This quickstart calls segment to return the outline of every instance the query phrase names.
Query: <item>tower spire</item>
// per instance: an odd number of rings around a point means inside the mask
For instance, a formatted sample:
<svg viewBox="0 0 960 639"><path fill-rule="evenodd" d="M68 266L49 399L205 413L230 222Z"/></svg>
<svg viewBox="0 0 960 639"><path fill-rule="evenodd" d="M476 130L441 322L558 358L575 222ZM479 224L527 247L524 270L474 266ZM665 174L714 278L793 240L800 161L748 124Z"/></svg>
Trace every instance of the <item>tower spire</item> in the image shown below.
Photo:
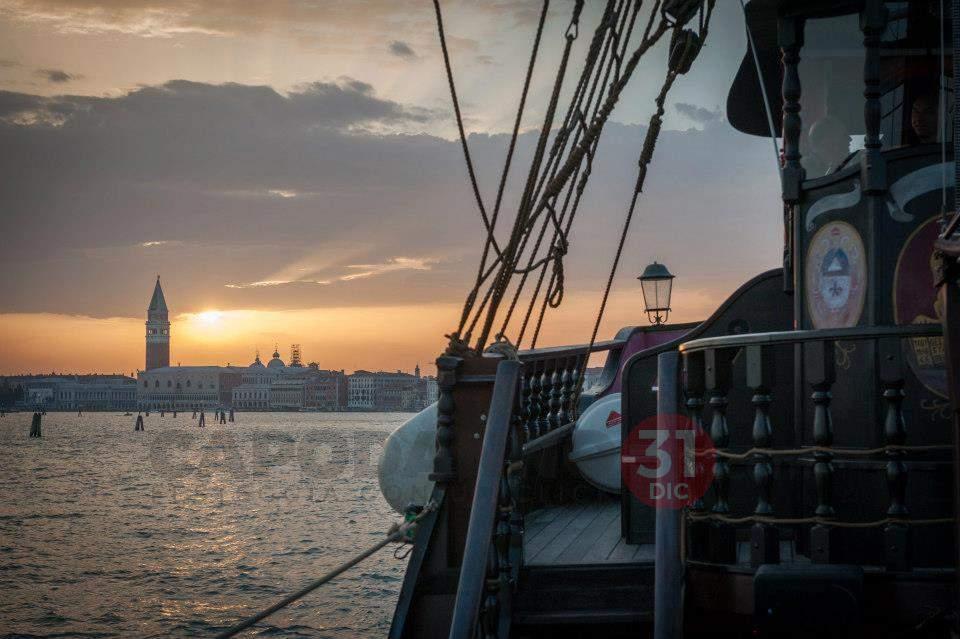
<svg viewBox="0 0 960 639"><path fill-rule="evenodd" d="M147 312L146 331L146 370L169 366L170 326L169 315L158 273L153 293Z"/></svg>

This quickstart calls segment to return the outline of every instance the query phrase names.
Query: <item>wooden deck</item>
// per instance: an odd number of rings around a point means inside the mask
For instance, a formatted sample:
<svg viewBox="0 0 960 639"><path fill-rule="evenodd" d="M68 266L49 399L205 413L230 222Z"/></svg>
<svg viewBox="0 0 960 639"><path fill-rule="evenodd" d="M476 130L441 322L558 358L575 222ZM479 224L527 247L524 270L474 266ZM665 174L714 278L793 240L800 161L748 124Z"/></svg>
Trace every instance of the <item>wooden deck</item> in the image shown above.
<svg viewBox="0 0 960 639"><path fill-rule="evenodd" d="M542 509L528 514L525 520L524 549L524 564L530 566L549 566L603 564L627 564L654 561L654 548L653 544L627 545L621 535L620 503L610 500Z"/></svg>

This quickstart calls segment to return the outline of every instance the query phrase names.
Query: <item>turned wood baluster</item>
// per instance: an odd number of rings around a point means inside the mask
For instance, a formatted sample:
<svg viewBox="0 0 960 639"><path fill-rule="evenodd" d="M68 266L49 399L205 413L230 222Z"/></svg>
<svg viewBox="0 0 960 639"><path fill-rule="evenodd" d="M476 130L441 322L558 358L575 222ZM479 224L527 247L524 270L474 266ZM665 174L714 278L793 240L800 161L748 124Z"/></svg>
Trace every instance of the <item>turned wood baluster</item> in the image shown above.
<svg viewBox="0 0 960 639"><path fill-rule="evenodd" d="M706 382L712 414L709 436L717 450L721 451L729 445L729 431L726 416L726 410L728 401L726 396L729 388L730 367L730 353L711 349L705 352ZM714 483L715 501L712 512L724 514L729 512L729 463L724 457L717 455L714 466Z"/></svg>
<svg viewBox="0 0 960 639"><path fill-rule="evenodd" d="M813 438L816 447L827 448L833 446L833 426L830 406L832 398L831 389L835 381L835 350L833 341L810 342L804 346L805 366L808 380L812 388L813 414ZM817 506L814 513L819 517L830 518L836 514L832 504L832 489L833 477L832 454L828 451L817 451L813 453L814 461L813 471L817 495ZM833 544L833 526L818 524L811 529L812 561L819 563L831 563L835 558L835 544Z"/></svg>
<svg viewBox="0 0 960 639"><path fill-rule="evenodd" d="M562 407L562 397L561 374L560 368L561 364L560 360L555 360L554 367L550 377L549 416L549 422L551 430L558 428L563 423L559 420Z"/></svg>
<svg viewBox="0 0 960 639"><path fill-rule="evenodd" d="M442 356L437 359L438 377L438 413L436 437L436 453L434 459L434 469L430 476L430 480L441 483L448 483L456 479L456 468L452 447L454 436L453 430L455 406L453 396L453 391L456 384L456 370L462 362L461 358L450 356Z"/></svg>
<svg viewBox="0 0 960 639"><path fill-rule="evenodd" d="M571 361L569 357L564 361L563 368L560 380L561 385L560 408L558 415L558 420L561 426L569 422L571 417L570 404L573 388L574 379L571 374Z"/></svg>
<svg viewBox="0 0 960 639"><path fill-rule="evenodd" d="M535 439L542 434L539 427L540 403L541 386L539 373L535 369L535 365L531 365L531 370L528 383L529 388L528 401L528 412L527 431L531 439Z"/></svg>
<svg viewBox="0 0 960 639"><path fill-rule="evenodd" d="M784 204L784 240L783 257L785 290L793 290L794 239L801 184L805 176L801 163L800 138L802 130L801 109L801 87L799 71L800 54L804 37L804 23L802 19L782 18L778 22L778 38L783 65L782 95L783 101L782 112L783 164L781 175L782 189L782 197Z"/></svg>
<svg viewBox="0 0 960 639"><path fill-rule="evenodd" d="M772 444L772 429L769 414L769 408L772 401L771 392L774 371L773 348L768 346L754 345L746 347L746 370L747 384L753 391L754 419L752 433L753 447L760 449L769 449ZM755 566L767 563L779 563L779 538L778 529L770 524L758 522L751 528L751 563ZM753 513L762 516L771 516L775 513L772 503L773 471L770 454L758 452L754 457L754 480L757 490L757 503Z"/></svg>
<svg viewBox="0 0 960 639"><path fill-rule="evenodd" d="M576 420L579 414L578 404L579 398L582 393L583 387L577 387L579 380L581 367L586 366L586 356L577 356L574 360L572 368L570 372L572 388L571 396L569 401L568 412L570 420Z"/></svg>
<svg viewBox="0 0 960 639"><path fill-rule="evenodd" d="M484 595L480 611L480 632L483 639L494 639L498 636L500 609L500 570L498 553L495 540L491 540L487 563L486 578L484 584Z"/></svg>
<svg viewBox="0 0 960 639"><path fill-rule="evenodd" d="M886 407L884 421L884 441L887 446L904 446L906 442L906 426L902 407L904 396L903 362L900 338L880 338L878 345L880 379L883 389L883 397ZM887 515L892 518L907 518L910 512L904 503L909 471L904 460L906 453L902 450L888 450L886 472L889 500ZM893 570L909 570L910 528L904 523L891 523L884 528L886 566Z"/></svg>
<svg viewBox="0 0 960 639"><path fill-rule="evenodd" d="M511 596L512 563L511 559L512 535L511 516L516 509L505 468L501 477L496 525L494 536L494 543L498 557L498 565L499 571L496 578L499 584L496 595L500 603L499 609L503 609L502 602ZM502 620L497 618L498 626Z"/></svg>
<svg viewBox="0 0 960 639"><path fill-rule="evenodd" d="M705 384L705 365L703 352L684 354L684 374L683 379L687 413L693 427L700 430L704 428L703 419ZM691 559L700 560L709 560L708 549L710 525L706 522L693 520L686 525L688 544L687 556ZM695 513L699 513L705 510L704 500L701 496L689 506L689 510Z"/></svg>
<svg viewBox="0 0 960 639"><path fill-rule="evenodd" d="M551 426L550 419L551 378L547 370L547 364L545 361L543 371L539 379L540 388L538 414L539 418L538 423L538 432L542 435L550 431Z"/></svg>
<svg viewBox="0 0 960 639"><path fill-rule="evenodd" d="M524 531L524 517L519 505L522 499L523 473L522 437L526 427L525 417L518 413L515 417L515 425L509 441L509 448L508 461L504 474L506 479L509 498L509 559L510 583L515 583L519 575L519 571L522 560L523 537Z"/></svg>
<svg viewBox="0 0 960 639"><path fill-rule="evenodd" d="M717 350L708 348L704 354L706 387L712 414L709 434L715 448L719 451L726 449L730 442L726 414L733 356L736 352L732 349ZM720 563L736 563L736 536L734 527L728 524L718 522L710 528L709 553L711 560ZM723 516L729 512L730 467L727 459L717 454L714 464L714 480L713 485L715 498L712 512Z"/></svg>
<svg viewBox="0 0 960 639"><path fill-rule="evenodd" d="M531 386L531 373L525 372L520 381L520 407L516 416L519 421L519 428L523 442L529 441L532 437L530 429ZM529 369L529 364L524 367Z"/></svg>

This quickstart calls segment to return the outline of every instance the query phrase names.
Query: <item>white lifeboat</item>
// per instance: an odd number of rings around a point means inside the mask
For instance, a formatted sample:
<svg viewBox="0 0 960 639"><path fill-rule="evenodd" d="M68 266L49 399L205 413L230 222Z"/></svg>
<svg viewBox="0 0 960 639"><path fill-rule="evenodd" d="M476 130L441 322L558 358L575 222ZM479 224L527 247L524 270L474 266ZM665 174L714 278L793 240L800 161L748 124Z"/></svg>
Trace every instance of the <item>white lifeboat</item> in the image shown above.
<svg viewBox="0 0 960 639"><path fill-rule="evenodd" d="M594 486L606 492L617 494L621 493L621 480L620 463L622 410L620 393L614 393L603 397L590 405L578 419L572 434L572 450L569 456L585 479Z"/></svg>
<svg viewBox="0 0 960 639"><path fill-rule="evenodd" d="M378 464L378 477L381 493L392 508L401 514L411 503L421 505L426 504L431 494L434 482L430 481L429 475L433 470L433 463L436 447L437 404L433 403L397 429L386 439Z"/></svg>

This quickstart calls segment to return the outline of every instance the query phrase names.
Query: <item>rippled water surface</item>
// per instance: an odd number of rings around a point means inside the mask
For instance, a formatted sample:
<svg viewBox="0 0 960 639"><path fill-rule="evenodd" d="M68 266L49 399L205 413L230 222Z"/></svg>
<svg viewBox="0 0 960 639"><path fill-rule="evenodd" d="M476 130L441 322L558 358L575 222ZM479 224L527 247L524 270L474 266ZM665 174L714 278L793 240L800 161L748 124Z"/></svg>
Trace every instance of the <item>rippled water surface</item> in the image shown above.
<svg viewBox="0 0 960 639"><path fill-rule="evenodd" d="M406 414L238 413L236 423L198 428L190 413L147 416L145 432L133 432L134 417L101 413L74 414L50 413L44 417L42 440L28 438L31 412L0 418L0 636L179 637L208 636L304 585L355 552L378 541L396 517L379 493L375 464L384 438L411 415ZM382 637L388 630L405 563L394 558L390 546L356 568L243 635L282 637Z"/></svg>

